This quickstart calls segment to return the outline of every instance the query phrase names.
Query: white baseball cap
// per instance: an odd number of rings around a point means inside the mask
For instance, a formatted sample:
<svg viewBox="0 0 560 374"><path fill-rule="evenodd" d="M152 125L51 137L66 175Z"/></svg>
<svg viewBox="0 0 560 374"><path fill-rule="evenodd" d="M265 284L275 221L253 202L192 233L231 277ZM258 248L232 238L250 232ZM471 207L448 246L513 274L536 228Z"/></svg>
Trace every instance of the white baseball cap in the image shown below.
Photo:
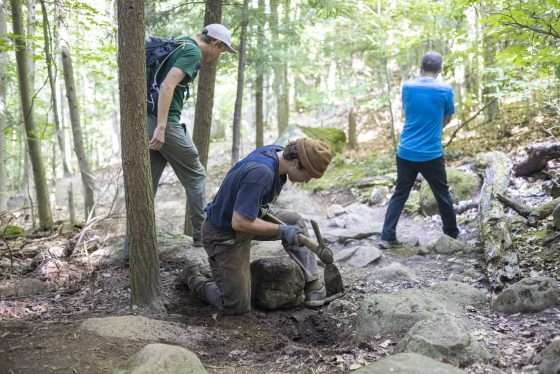
<svg viewBox="0 0 560 374"><path fill-rule="evenodd" d="M220 24L209 24L204 27L203 32L206 35L222 42L226 47L228 51L232 53L236 53L236 51L231 45L231 33L224 25Z"/></svg>

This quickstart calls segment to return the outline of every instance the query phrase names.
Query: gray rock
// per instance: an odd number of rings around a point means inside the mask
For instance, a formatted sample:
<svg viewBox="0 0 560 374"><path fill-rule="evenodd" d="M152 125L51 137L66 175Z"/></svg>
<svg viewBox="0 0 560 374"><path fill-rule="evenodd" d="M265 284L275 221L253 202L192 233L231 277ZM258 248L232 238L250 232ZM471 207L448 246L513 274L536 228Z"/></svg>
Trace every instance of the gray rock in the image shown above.
<svg viewBox="0 0 560 374"><path fill-rule="evenodd" d="M556 337L537 357L537 362L539 362L539 374L556 374L560 373L560 337Z"/></svg>
<svg viewBox="0 0 560 374"><path fill-rule="evenodd" d="M368 277L368 281L395 282L399 281L412 282L416 282L416 277L413 271L409 268L397 262L393 262L388 265L375 270Z"/></svg>
<svg viewBox="0 0 560 374"><path fill-rule="evenodd" d="M460 374L465 372L451 365L439 362L428 357L413 353L400 353L382 359L374 363L355 371L354 373L359 374L425 374Z"/></svg>
<svg viewBox="0 0 560 374"><path fill-rule="evenodd" d="M358 306L354 303L347 300L342 299L338 299L333 301L327 306L327 312L331 313L332 314L343 314L348 315L354 313L355 313L358 308Z"/></svg>
<svg viewBox="0 0 560 374"><path fill-rule="evenodd" d="M284 256L285 257L265 258L251 262L252 289L252 295L255 306L265 309L275 309L292 307L301 304L304 299L303 293L305 282L303 273L300 267L291 258Z"/></svg>
<svg viewBox="0 0 560 374"><path fill-rule="evenodd" d="M25 278L18 280L5 280L0 282L0 298L9 297L22 297L35 295L40 294L46 292L49 288L49 284L40 280L32 278Z"/></svg>
<svg viewBox="0 0 560 374"><path fill-rule="evenodd" d="M411 352L421 354L432 358L436 360L449 363L460 367L464 367L476 362L487 361L490 355L482 348L460 320L447 314L440 317L427 319L419 322L410 329L403 340L399 344L397 349L402 352Z"/></svg>
<svg viewBox="0 0 560 374"><path fill-rule="evenodd" d="M332 204L327 210L327 218L332 218L337 217L346 213L346 210L341 205L337 204Z"/></svg>
<svg viewBox="0 0 560 374"><path fill-rule="evenodd" d="M347 261L347 264L351 266L356 268L360 268L365 267L374 262L378 260L382 257L382 252L377 248L373 246L359 246Z"/></svg>
<svg viewBox="0 0 560 374"><path fill-rule="evenodd" d="M163 341L186 344L194 344L203 338L204 332L202 327L194 326L185 326L177 323L151 319L141 316L130 315L126 316L99 318L92 318L84 320L80 325L80 330L90 332L103 337L116 338L120 338L137 341Z"/></svg>
<svg viewBox="0 0 560 374"><path fill-rule="evenodd" d="M418 322L430 318L437 318L447 314L459 315L464 305L478 304L486 300L485 295L480 291L472 287L456 282L443 282L428 289L407 289L391 294L378 294L367 297L361 303L357 314L356 325L357 337L368 339L376 335L395 334L404 334Z"/></svg>
<svg viewBox="0 0 560 374"><path fill-rule="evenodd" d="M547 277L536 277L532 278L526 278L510 286L497 296L492 305L494 310L509 314L521 312L524 313L538 312L554 306L560 305L560 289L558 283L555 279Z"/></svg>
<svg viewBox="0 0 560 374"><path fill-rule="evenodd" d="M473 198L478 192L480 184L480 180L476 174L456 169L450 168L447 171L447 176L450 192L455 201L460 201ZM430 188L427 182L423 180L421 185L419 197L421 210L424 215L432 215L437 214L439 210L436 201Z"/></svg>
<svg viewBox="0 0 560 374"><path fill-rule="evenodd" d="M334 253L334 258L335 262L343 262L349 259L355 253L358 248L359 247L347 247L349 248L344 248Z"/></svg>
<svg viewBox="0 0 560 374"><path fill-rule="evenodd" d="M441 235L435 243L430 246L431 251L440 254L453 254L459 252L472 252L472 248L466 243L459 240L453 238L447 235Z"/></svg>
<svg viewBox="0 0 560 374"><path fill-rule="evenodd" d="M368 205L377 205L382 203L386 198L389 192L389 191L388 187L384 186L380 186L378 187L374 187L368 199Z"/></svg>
<svg viewBox="0 0 560 374"><path fill-rule="evenodd" d="M164 344L149 344L130 358L122 368L113 370L113 374L206 374L207 372L197 356L192 352L182 347Z"/></svg>

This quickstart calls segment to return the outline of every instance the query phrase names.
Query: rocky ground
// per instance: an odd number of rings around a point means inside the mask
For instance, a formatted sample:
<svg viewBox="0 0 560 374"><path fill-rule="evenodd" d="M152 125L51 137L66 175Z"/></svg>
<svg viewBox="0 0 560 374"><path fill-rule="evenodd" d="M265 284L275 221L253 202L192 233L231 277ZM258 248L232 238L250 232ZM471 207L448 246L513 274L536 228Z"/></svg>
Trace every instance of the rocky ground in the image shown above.
<svg viewBox="0 0 560 374"><path fill-rule="evenodd" d="M528 228L524 220L510 212L515 247L520 253L522 275L533 280L528 284L519 283L499 297L490 293L482 270L477 228L476 209L467 210L459 216L462 244L441 237L438 216L405 215L399 225L400 238L407 244L399 250L381 251L376 246L389 190L370 182L366 200L362 189L335 189L314 193L290 187L278 202L280 207L296 209L307 218L317 220L334 253L345 282L345 294L318 310L298 306L277 310L256 309L245 316L222 316L190 295L179 279L185 257L205 258L203 250L191 247L189 238L180 234L182 226L182 209L177 209L177 202L185 199L171 174L167 173L158 194L157 206L162 286L169 315L147 320L129 309L130 292L128 269L121 260L123 233L122 204L95 226L76 228L61 226L57 234L49 237L5 240L0 248L4 279L0 284L0 373L109 373L118 367L121 373L132 373L131 366L148 365L167 368L164 372L174 373L173 365L195 372L222 373L385 373L389 372L418 373L521 373L558 373L560 343L552 341L560 335L559 252L554 246L544 247L541 240L548 234L546 221L536 228ZM514 194L525 197L527 203L537 204L546 199L541 181L515 179L511 186ZM278 242L255 243L251 260L286 258ZM116 190L107 183L106 213ZM424 211L430 207L421 200L408 211ZM108 171L104 174L107 181L112 180L114 173ZM218 173L212 179L214 186L219 179ZM361 233L366 239L351 239Z"/></svg>

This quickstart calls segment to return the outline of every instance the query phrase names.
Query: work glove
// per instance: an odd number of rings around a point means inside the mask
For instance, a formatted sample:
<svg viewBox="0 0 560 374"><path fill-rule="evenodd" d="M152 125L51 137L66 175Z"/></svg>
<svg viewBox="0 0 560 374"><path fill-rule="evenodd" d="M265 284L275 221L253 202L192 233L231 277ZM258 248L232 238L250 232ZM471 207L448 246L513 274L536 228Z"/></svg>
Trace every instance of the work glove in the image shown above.
<svg viewBox="0 0 560 374"><path fill-rule="evenodd" d="M303 230L299 226L293 225L281 224L279 227L280 238L284 247L290 247L299 246L298 235L303 234Z"/></svg>

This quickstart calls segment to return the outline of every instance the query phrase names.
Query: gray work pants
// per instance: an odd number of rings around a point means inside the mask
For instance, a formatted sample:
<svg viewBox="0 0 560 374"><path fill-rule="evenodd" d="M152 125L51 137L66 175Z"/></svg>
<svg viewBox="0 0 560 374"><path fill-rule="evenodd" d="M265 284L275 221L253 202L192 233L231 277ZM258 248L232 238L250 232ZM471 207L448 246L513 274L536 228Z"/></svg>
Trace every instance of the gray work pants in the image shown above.
<svg viewBox="0 0 560 374"><path fill-rule="evenodd" d="M155 196L160 178L166 165L169 162L179 180L185 189L190 210L193 230L193 239L198 240L201 238L201 227L204 220L205 195L206 181L206 172L200 161L198 152L190 136L183 125L176 123L168 123L166 128L165 137L165 142L159 151L150 150L150 161L153 187ZM152 138L157 122L154 116L148 115L148 139Z"/></svg>
<svg viewBox="0 0 560 374"><path fill-rule="evenodd" d="M251 285L250 256L251 240L278 240L275 238L255 237L251 234L221 231L207 221L203 223L202 234L203 245L208 255L209 264L212 272L213 279L206 279L199 277L193 278L189 287L198 297L227 314L241 314L251 310ZM303 270L306 283L319 279L317 261L313 253L305 247L291 247L285 248L290 256ZM274 214L285 223L299 225L307 233L304 220L296 213L277 209Z"/></svg>

